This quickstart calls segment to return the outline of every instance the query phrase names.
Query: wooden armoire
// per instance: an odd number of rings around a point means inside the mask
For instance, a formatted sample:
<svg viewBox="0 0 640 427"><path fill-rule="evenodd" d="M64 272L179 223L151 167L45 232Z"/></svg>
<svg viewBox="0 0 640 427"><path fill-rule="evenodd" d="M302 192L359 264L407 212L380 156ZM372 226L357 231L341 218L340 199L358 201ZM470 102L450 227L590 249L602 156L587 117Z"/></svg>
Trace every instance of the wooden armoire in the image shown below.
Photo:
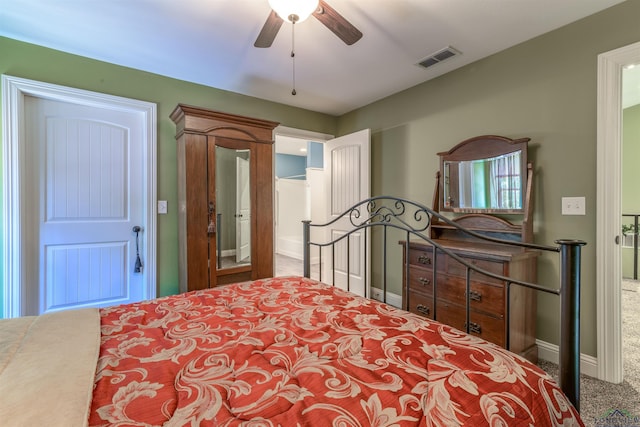
<svg viewBox="0 0 640 427"><path fill-rule="evenodd" d="M179 268L179 288L181 292L209 288L229 283L273 276L273 130L279 123L179 104L170 116L176 125L178 190Z"/></svg>

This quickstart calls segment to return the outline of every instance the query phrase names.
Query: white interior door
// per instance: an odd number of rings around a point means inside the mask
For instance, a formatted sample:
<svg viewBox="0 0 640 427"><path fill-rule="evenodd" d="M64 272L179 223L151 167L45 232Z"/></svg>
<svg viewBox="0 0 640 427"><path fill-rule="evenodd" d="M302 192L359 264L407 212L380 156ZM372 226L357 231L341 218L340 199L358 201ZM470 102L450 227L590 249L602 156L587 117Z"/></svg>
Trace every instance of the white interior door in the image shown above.
<svg viewBox="0 0 640 427"><path fill-rule="evenodd" d="M346 210L360 201L370 197L370 130L366 129L328 141L324 145L324 162L327 217L327 221L331 221ZM335 246L335 255L332 259L331 250L323 252L323 281L337 286L363 296L369 293L370 281L370 274L369 270L370 262L370 251L368 247L370 239L365 239L364 231L351 234L348 243L346 238ZM344 218L328 227L326 239L334 240L353 227L348 218ZM335 262L335 274L331 271L333 258ZM350 254L347 262L347 250Z"/></svg>
<svg viewBox="0 0 640 427"><path fill-rule="evenodd" d="M236 262L248 262L251 253L250 242L251 233L250 226L250 169L249 160L240 157L236 157L236 244Z"/></svg>
<svg viewBox="0 0 640 427"><path fill-rule="evenodd" d="M145 233L146 186L143 166L143 126L135 113L33 97L25 97L25 112L28 124L26 134L26 170L33 172L25 182L24 214L27 243L24 247L25 282L24 286L26 314L37 314L72 308L109 305L139 301L147 297L143 281L143 271L135 272L137 250L142 261L146 259L146 249L141 238L137 242L133 227L140 226Z"/></svg>

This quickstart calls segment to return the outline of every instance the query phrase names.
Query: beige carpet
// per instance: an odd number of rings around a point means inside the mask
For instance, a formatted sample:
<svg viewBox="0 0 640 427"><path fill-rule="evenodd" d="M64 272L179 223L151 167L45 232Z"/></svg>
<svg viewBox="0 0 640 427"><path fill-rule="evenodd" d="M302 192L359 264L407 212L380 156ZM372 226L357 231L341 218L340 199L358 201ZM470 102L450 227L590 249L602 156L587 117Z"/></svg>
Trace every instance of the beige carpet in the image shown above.
<svg viewBox="0 0 640 427"><path fill-rule="evenodd" d="M583 375L581 377L581 397L580 412L586 426L640 426L640 295L639 282L629 281L624 281L622 294L623 328L624 381L620 384L613 384L605 382ZM614 409L631 416L631 418L620 423L607 423L601 418ZM557 379L557 366L548 362L541 361L540 366Z"/></svg>

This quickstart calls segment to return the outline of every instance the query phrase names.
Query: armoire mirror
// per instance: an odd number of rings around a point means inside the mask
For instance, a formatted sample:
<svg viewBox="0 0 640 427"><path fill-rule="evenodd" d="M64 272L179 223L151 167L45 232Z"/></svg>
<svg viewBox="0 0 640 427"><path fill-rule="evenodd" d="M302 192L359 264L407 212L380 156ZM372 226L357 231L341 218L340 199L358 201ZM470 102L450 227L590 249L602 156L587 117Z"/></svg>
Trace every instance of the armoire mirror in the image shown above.
<svg viewBox="0 0 640 427"><path fill-rule="evenodd" d="M497 136L489 135L472 138L462 142L447 152L438 153L441 161L440 170L440 206L441 210L457 212L524 213L527 182L527 148L529 137L515 140Z"/></svg>
<svg viewBox="0 0 640 427"><path fill-rule="evenodd" d="M239 149L216 145L215 164L216 177L215 184L216 204L215 208L216 240L216 265L218 270L227 269L251 264L251 214L252 210L251 201L251 149Z"/></svg>

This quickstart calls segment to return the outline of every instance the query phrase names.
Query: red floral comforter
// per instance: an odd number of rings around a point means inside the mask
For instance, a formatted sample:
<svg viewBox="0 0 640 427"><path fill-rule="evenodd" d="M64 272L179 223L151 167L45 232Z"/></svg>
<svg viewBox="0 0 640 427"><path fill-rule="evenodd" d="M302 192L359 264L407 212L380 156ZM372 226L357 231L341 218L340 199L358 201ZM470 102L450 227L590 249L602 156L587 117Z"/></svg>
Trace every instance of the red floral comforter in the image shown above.
<svg viewBox="0 0 640 427"><path fill-rule="evenodd" d="M530 426L583 425L577 413L551 378L534 365L498 347L444 325L308 279L289 277L242 283L101 310L102 340L89 425L252 426L429 426L483 425Z"/></svg>

